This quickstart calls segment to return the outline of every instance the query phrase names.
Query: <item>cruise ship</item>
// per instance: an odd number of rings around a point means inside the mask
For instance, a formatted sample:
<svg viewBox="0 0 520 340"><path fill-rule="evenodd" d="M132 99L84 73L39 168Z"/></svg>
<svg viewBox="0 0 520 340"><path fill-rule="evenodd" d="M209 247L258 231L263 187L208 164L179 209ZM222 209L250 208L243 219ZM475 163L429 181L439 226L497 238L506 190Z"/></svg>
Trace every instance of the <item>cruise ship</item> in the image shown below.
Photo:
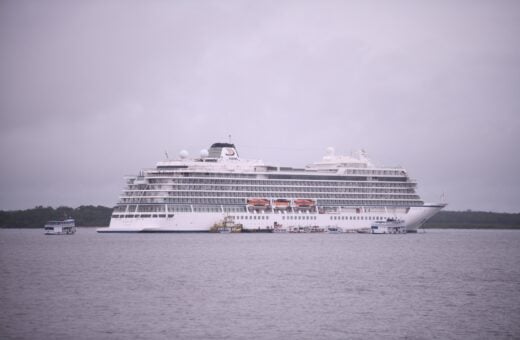
<svg viewBox="0 0 520 340"><path fill-rule="evenodd" d="M244 231L269 231L281 227L287 229L334 228L345 232L369 230L374 221L396 219L404 221L407 232L416 232L427 220L444 207L444 203L426 204L416 192L417 182L409 177L404 168L374 166L363 151L351 156L336 155L333 148L328 148L325 156L319 161L302 168L270 165L258 160L241 159L233 143L215 143L207 150L202 150L199 157L191 158L183 150L177 160L166 159L157 163L155 168L141 170L138 175L126 177L126 185L112 214L109 227L96 229L100 232L207 232L225 219L241 225Z"/></svg>

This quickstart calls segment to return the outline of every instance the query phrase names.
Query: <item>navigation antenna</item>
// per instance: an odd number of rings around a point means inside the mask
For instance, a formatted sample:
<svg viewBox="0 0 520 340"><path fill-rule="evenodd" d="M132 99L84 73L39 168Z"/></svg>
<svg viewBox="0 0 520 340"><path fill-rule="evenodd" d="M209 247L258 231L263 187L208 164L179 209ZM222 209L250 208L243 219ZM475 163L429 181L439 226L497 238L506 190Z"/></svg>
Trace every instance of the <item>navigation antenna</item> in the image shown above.
<svg viewBox="0 0 520 340"><path fill-rule="evenodd" d="M229 142L231 145L231 134L228 135Z"/></svg>

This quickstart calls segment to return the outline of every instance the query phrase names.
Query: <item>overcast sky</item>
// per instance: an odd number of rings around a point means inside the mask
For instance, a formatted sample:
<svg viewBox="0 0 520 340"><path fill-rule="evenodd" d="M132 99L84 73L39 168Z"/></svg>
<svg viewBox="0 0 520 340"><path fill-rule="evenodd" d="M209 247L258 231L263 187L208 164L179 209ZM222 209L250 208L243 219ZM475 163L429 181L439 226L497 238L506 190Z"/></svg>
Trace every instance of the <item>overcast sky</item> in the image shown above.
<svg viewBox="0 0 520 340"><path fill-rule="evenodd" d="M329 145L345 155L363 147L376 165L403 166L419 184L419 193L425 201L438 201L443 192L451 210L520 211L520 1L103 1L1 1L0 6L0 209L23 209L37 206L115 205L124 183L123 176L154 165L168 152L171 158L184 149L195 155L215 141L227 141L229 133L243 158L262 159L266 162L299 167L320 159Z"/></svg>

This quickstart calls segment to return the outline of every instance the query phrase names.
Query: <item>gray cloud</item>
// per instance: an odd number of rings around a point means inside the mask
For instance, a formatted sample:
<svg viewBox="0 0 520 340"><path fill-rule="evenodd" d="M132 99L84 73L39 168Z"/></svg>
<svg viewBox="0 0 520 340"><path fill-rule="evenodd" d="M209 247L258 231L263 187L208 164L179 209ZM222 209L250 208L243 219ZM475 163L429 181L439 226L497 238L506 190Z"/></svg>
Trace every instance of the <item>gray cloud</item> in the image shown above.
<svg viewBox="0 0 520 340"><path fill-rule="evenodd" d="M513 1L406 2L284 1L280 2L212 1L141 2L5 1L0 4L0 101L1 209L25 208L37 205L114 204L123 184L122 176L153 165L167 151L173 156L182 148L194 153L231 134L242 156L291 165L303 165L318 159L329 144L344 153L364 147L378 165L404 165L419 182L421 195L427 200L436 200L444 192L451 209L475 209L519 212L520 195L518 154L520 120L517 94L520 83L520 47L516 42L520 26L520 5Z"/></svg>

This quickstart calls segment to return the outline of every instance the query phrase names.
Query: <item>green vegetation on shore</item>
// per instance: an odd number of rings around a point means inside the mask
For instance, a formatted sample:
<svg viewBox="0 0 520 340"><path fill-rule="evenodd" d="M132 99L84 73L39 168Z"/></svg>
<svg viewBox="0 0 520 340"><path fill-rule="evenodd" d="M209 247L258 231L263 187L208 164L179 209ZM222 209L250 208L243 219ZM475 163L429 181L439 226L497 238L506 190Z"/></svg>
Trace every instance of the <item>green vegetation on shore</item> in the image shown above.
<svg viewBox="0 0 520 340"><path fill-rule="evenodd" d="M43 228L46 222L52 220L62 220L68 218L73 218L76 222L76 226L108 226L112 212L112 208L100 206L90 206L81 206L77 208L63 207L59 207L55 209L51 207L38 206L32 209L11 211L0 211L0 228Z"/></svg>
<svg viewBox="0 0 520 340"><path fill-rule="evenodd" d="M77 208L61 207L56 208L39 206L32 209L12 211L0 211L0 228L42 228L47 221L54 220L61 220L67 218L75 218L77 226L107 226L109 225L112 208L100 206L81 206ZM441 211L432 218L425 224L424 228L454 228L497 229L520 229L520 214L486 212L472 211Z"/></svg>

